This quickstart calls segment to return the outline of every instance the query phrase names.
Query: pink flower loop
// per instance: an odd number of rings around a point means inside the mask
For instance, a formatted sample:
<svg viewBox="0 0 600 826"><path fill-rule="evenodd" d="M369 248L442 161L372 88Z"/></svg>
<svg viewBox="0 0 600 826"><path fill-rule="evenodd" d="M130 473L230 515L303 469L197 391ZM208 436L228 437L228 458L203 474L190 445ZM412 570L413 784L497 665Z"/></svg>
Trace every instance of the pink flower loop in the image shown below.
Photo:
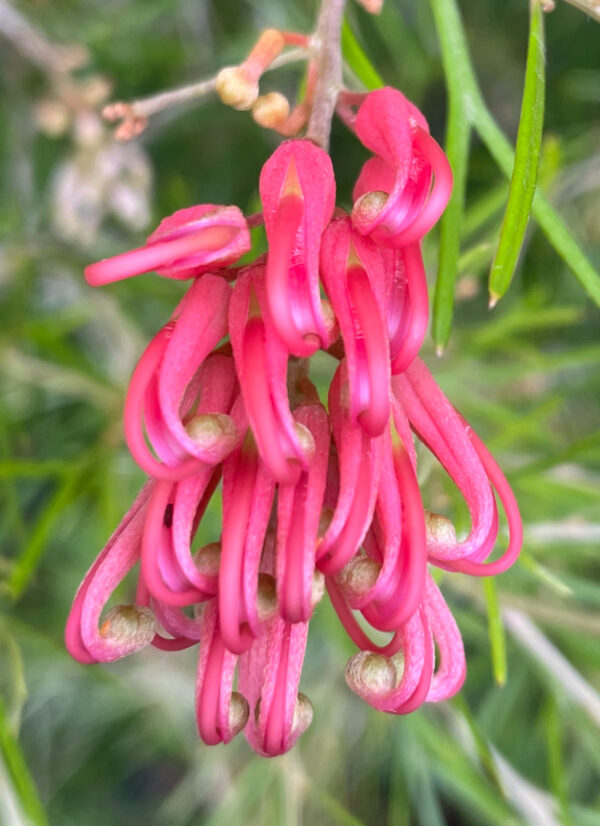
<svg viewBox="0 0 600 826"><path fill-rule="evenodd" d="M389 421L390 389L389 349L386 320L387 283L383 257L374 244L353 232L349 219L342 217L334 220L324 234L321 257L321 270L324 284L340 327L346 358L350 391L350 407L353 420L359 423L370 437L380 435Z"/></svg>
<svg viewBox="0 0 600 826"><path fill-rule="evenodd" d="M153 489L153 483L149 482L144 487L104 548L87 573L77 592L66 624L65 641L67 649L74 658L83 663L110 662L125 656L148 645L154 637L155 625L151 612L143 606L119 606L111 611L99 628L101 613L111 594L139 559L142 536L149 498Z"/></svg>
<svg viewBox="0 0 600 826"><path fill-rule="evenodd" d="M229 314L229 328L236 369L248 418L261 458L275 479L282 484L295 484L302 470L308 468L308 460L298 435L290 408L287 387L288 352L272 325L266 302L263 265L258 264L240 275L233 292Z"/></svg>
<svg viewBox="0 0 600 826"><path fill-rule="evenodd" d="M429 299L427 283L420 246L414 243L388 253L395 260L394 271L399 261L401 264L402 282L395 280L390 285L388 320L390 342L391 368L392 375L404 372L416 357L422 345L427 329L429 314Z"/></svg>
<svg viewBox="0 0 600 826"><path fill-rule="evenodd" d="M218 590L218 604L221 635L228 650L236 654L242 654L262 632L257 603L260 561L271 511L275 486L273 480L260 461L252 437L248 434L240 450L224 463L222 548Z"/></svg>
<svg viewBox="0 0 600 826"><path fill-rule="evenodd" d="M177 318L164 327L151 342L134 370L126 400L124 418L125 438L132 454L142 469L156 478L178 480L219 462L234 448L239 438L229 414L235 379L234 367L231 359L221 354L208 355L225 334L227 327L227 311L230 289L222 279L207 274L203 279L194 283L179 306ZM146 442L144 429L158 458L153 455Z"/></svg>
<svg viewBox="0 0 600 826"><path fill-rule="evenodd" d="M294 419L306 429L314 441L314 457L308 472L304 471L296 485L280 486L278 493L277 516L277 545L276 554L277 566L276 573L279 609L283 618L289 622L308 622L313 610L313 594L315 570L315 554L326 483L330 439L328 415L321 404L306 404L298 407L294 412Z"/></svg>
<svg viewBox="0 0 600 826"><path fill-rule="evenodd" d="M88 266L85 271L85 278L90 286L100 286L154 270L164 277L182 280L201 275L206 272L234 262L251 248L249 231L243 215L237 207L231 206L226 207L207 204L183 209L164 219L148 238L145 246L101 261Z"/></svg>
<svg viewBox="0 0 600 826"><path fill-rule="evenodd" d="M320 346L326 346L331 336L330 324L322 312L319 285L319 252L321 236L333 213L335 202L335 182L330 157L309 140L291 140L280 145L263 167L259 187L264 210L265 228L269 245L266 276L267 301L273 323L289 352L301 357L308 357Z"/></svg>

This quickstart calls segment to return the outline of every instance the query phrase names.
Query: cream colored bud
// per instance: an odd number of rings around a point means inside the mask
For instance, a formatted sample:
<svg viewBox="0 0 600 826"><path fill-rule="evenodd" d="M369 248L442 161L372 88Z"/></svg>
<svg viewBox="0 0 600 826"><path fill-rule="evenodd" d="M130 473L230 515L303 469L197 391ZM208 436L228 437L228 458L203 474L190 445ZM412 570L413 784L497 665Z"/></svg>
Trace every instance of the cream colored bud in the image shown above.
<svg viewBox="0 0 600 826"><path fill-rule="evenodd" d="M150 643L156 632L156 620L150 608L142 606L124 604L113 607L107 614L99 630L101 636L119 643L131 643L140 648Z"/></svg>
<svg viewBox="0 0 600 826"><path fill-rule="evenodd" d="M231 66L223 69L217 74L216 81L216 92L224 103L238 110L246 110L251 109L258 96L258 83L248 80L242 68L238 66Z"/></svg>
<svg viewBox="0 0 600 826"><path fill-rule="evenodd" d="M456 544L456 530L451 520L445 516L425 510L424 510L427 539L428 545L435 546L451 546Z"/></svg>
<svg viewBox="0 0 600 826"><path fill-rule="evenodd" d="M206 576L218 576L221 557L221 545L217 541L203 546L194 556L195 563L200 573Z"/></svg>
<svg viewBox="0 0 600 826"><path fill-rule="evenodd" d="M378 694L384 694L394 689L397 683L397 671L392 660L380 654L366 651L361 651L352 657L348 662L345 673L346 681L350 688L360 694L366 691Z"/></svg>
<svg viewBox="0 0 600 826"><path fill-rule="evenodd" d="M234 691L231 695L228 719L230 729L234 737L244 729L248 721L250 711L248 701L241 693Z"/></svg>
<svg viewBox="0 0 600 826"><path fill-rule="evenodd" d="M337 325L337 320L330 301L326 299L321 299L321 311L324 323L324 325L329 336L332 337Z"/></svg>
<svg viewBox="0 0 600 826"><path fill-rule="evenodd" d="M289 103L286 97L278 92L271 92L257 98L252 108L252 115L256 123L265 128L274 128L286 120L289 115L290 109Z"/></svg>
<svg viewBox="0 0 600 826"><path fill-rule="evenodd" d="M369 223L375 220L388 201L388 195L382 191L372 191L365 194L358 198L353 207L352 213L352 217L359 220L362 223Z"/></svg>
<svg viewBox="0 0 600 826"><path fill-rule="evenodd" d="M265 621L273 617L277 610L276 582L273 577L264 573L260 573L258 579L257 602L257 609L259 620Z"/></svg>
<svg viewBox="0 0 600 826"><path fill-rule="evenodd" d="M342 592L347 598L353 598L360 597L367 593L375 584L381 570L381 565L375 560L363 554L357 554L341 569L336 578Z"/></svg>
<svg viewBox="0 0 600 826"><path fill-rule="evenodd" d="M303 693L299 691L293 712L292 729L292 733L298 736L305 732L312 722L314 713L312 704L308 697Z"/></svg>
<svg viewBox="0 0 600 826"><path fill-rule="evenodd" d="M58 137L64 134L69 127L71 120L71 114L67 106L58 100L50 99L43 99L35 106L35 119L40 130L50 137Z"/></svg>
<svg viewBox="0 0 600 826"><path fill-rule="evenodd" d="M324 595L325 591L325 576L319 571L315 570L313 574L313 579L311 593L311 604L313 608L320 602Z"/></svg>
<svg viewBox="0 0 600 826"><path fill-rule="evenodd" d="M230 416L220 413L214 413L210 414L200 414L191 419L184 427L189 437L201 447L206 449L212 447L225 438L227 439L235 437L235 426Z"/></svg>
<svg viewBox="0 0 600 826"><path fill-rule="evenodd" d="M294 426L295 432L303 452L308 461L312 459L315 453L316 449L315 441L312 432L305 426L298 422L294 422Z"/></svg>

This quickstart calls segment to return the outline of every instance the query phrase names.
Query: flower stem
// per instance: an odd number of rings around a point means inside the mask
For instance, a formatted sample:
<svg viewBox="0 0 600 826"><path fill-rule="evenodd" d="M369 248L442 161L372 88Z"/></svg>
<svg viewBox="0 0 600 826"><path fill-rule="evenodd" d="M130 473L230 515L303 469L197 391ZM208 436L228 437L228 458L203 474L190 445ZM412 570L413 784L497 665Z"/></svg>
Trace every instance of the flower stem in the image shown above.
<svg viewBox="0 0 600 826"><path fill-rule="evenodd" d="M313 43L316 50L317 79L311 114L307 132L307 137L326 150L328 149L332 118L334 114L338 95L342 85L341 30L345 4L345 0L322 0L317 26Z"/></svg>

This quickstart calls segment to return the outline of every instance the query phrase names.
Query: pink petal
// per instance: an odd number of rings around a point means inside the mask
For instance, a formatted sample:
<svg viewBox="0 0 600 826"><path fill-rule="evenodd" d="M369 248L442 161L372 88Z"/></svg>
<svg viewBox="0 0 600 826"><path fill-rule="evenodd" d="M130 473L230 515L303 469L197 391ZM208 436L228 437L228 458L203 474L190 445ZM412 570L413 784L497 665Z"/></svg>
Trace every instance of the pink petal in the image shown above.
<svg viewBox="0 0 600 826"><path fill-rule="evenodd" d="M148 481L108 542L87 573L77 592L66 624L65 639L67 649L73 657L83 663L110 662L132 653L148 644L149 640L141 642L135 639L123 640L113 639L109 636L103 636L98 626L101 614L110 596L139 558L142 534L150 495L153 489L153 483Z"/></svg>
<svg viewBox="0 0 600 826"><path fill-rule="evenodd" d="M164 219L147 240L146 246L98 262L87 267L84 276L91 286L100 286L153 270L167 278L184 279L200 275L209 270L232 263L250 249L251 245L249 233L244 216L238 208L233 206L223 207L208 204L183 209Z"/></svg>
<svg viewBox="0 0 600 826"><path fill-rule="evenodd" d="M281 486L278 493L277 514L277 583L279 607L283 618L289 622L307 622L312 613L312 593L315 564L315 554L327 475L330 435L327 413L321 404L303 404L294 411L294 419L311 432L315 443L315 454L308 471L304 471L296 485Z"/></svg>
<svg viewBox="0 0 600 826"><path fill-rule="evenodd" d="M289 352L302 357L309 356L329 338L327 324L322 314L319 286L319 251L321 236L332 215L335 204L335 182L330 158L323 150L307 140L291 140L280 145L263 167L259 187L264 210L265 227L269 246L267 265L267 292L269 309L274 323Z"/></svg>

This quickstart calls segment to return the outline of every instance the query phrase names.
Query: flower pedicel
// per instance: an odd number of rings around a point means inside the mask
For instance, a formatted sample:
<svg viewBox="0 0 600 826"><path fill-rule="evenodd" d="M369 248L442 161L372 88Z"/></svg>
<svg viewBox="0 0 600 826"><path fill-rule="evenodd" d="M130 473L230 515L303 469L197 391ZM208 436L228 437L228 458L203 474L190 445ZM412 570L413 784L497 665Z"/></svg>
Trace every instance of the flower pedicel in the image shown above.
<svg viewBox="0 0 600 826"><path fill-rule="evenodd" d="M172 318L152 340L133 373L125 407L125 435L133 457L151 477L79 587L67 624L66 647L82 663L113 661L150 644L167 651L200 644L196 704L199 735L208 744L227 743L242 729L253 750L270 757L287 751L312 721L313 708L299 686L311 614L326 590L343 625L360 651L347 663L346 680L352 690L376 709L402 715L457 693L467 671L460 632L430 572L430 565L475 576L499 574L516 561L522 538L519 511L506 480L485 447L439 389L418 354L428 324L428 294L420 247L422 238L440 216L451 192L451 171L421 112L399 92L388 87L358 98L358 111L344 118L372 155L357 178L351 214L335 208L335 182L330 157L306 138L284 141L263 167L259 183L269 252L246 267L233 266L251 247L247 221L237 207L206 205L185 209L164 220L142 248L92 265L85 272L90 285L105 284L153 269L164 277L193 280ZM469 535L460 541L447 517L425 511L418 483L414 436L429 448L463 495L472 520ZM222 479L223 529L218 541L194 551L194 537L211 497ZM324 408L309 377L310 357L322 348L339 360ZM113 591L139 560L136 604L116 606L101 617ZM489 563L500 524L494 490L503 506L510 531L507 551ZM364 625L391 635L385 645L374 644Z"/></svg>

